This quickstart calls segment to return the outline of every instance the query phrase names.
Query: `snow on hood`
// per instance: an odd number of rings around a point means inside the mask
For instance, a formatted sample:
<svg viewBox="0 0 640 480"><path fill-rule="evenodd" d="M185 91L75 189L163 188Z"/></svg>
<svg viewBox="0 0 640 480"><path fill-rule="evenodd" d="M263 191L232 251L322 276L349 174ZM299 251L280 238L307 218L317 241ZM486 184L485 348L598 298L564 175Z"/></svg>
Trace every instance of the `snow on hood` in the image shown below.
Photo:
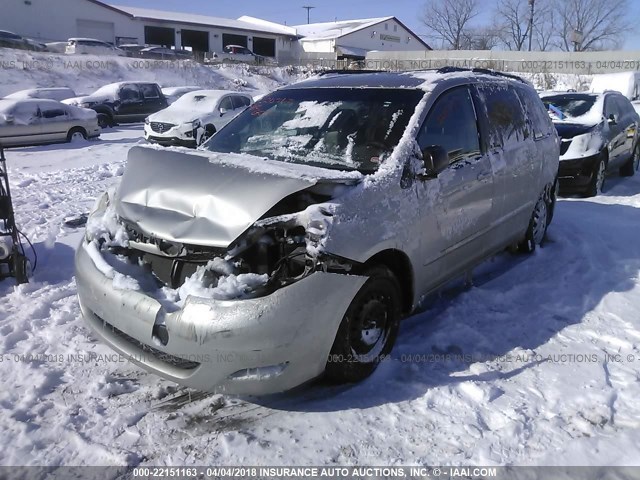
<svg viewBox="0 0 640 480"><path fill-rule="evenodd" d="M97 103L105 101L114 101L117 99L118 91L124 82L105 85L89 95L70 98L63 101L63 103L71 105L79 104L87 102L93 102Z"/></svg>
<svg viewBox="0 0 640 480"><path fill-rule="evenodd" d="M147 235L185 244L215 247L227 247L249 227L282 199L289 195L310 187L319 182L355 183L363 176L357 172L341 172L303 165L287 164L244 155L189 153L176 149L161 149L146 147L135 147L130 150L126 168L117 195L116 210L120 218L133 223Z"/></svg>
<svg viewBox="0 0 640 480"><path fill-rule="evenodd" d="M194 92L189 92L182 96L167 108L150 116L150 121L178 124L188 123L193 121L204 115L209 115L213 114L220 98L230 92L222 90L199 90Z"/></svg>

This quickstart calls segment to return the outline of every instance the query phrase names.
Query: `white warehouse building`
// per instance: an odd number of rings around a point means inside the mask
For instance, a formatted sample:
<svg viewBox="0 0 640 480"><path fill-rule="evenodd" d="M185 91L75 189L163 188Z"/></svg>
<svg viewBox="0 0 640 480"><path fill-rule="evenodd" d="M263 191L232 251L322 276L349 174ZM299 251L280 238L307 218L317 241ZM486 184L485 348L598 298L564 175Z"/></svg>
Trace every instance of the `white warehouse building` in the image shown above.
<svg viewBox="0 0 640 480"><path fill-rule="evenodd" d="M254 53L286 62L321 56L328 58L363 58L367 51L377 50L396 51L430 49L429 46L394 17L311 24L292 27L247 16L233 19L114 5L97 0L3 0L0 28L44 42L64 41L73 37L94 38L118 45L127 43L157 45L179 48L188 48L197 52L219 52L227 45L240 45L250 48Z"/></svg>

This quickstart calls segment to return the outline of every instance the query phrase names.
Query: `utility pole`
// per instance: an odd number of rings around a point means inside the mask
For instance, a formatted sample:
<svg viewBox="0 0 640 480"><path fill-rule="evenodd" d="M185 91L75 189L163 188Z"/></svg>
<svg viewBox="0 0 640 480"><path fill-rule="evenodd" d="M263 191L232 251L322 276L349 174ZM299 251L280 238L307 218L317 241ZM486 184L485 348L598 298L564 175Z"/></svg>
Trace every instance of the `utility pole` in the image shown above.
<svg viewBox="0 0 640 480"><path fill-rule="evenodd" d="M310 22L310 10L315 8L317 7L311 6L303 6L302 8L307 10L307 24L311 23Z"/></svg>
<svg viewBox="0 0 640 480"><path fill-rule="evenodd" d="M532 49L533 26L534 22L534 10L535 0L528 0L530 7L529 29L528 50L531 51Z"/></svg>

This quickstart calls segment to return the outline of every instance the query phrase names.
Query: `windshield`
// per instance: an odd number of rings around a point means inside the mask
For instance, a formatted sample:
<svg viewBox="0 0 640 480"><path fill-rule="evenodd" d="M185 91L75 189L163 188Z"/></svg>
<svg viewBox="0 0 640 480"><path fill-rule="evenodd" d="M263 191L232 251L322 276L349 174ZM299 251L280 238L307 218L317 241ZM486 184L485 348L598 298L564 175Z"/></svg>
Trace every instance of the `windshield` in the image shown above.
<svg viewBox="0 0 640 480"><path fill-rule="evenodd" d="M588 113L594 106L598 97L597 95L591 95L586 94L582 95L562 95L546 97L542 98L543 103L551 115L562 120L572 117L580 117Z"/></svg>
<svg viewBox="0 0 640 480"><path fill-rule="evenodd" d="M313 165L340 170L357 170L367 173L376 171L381 163L389 156L399 141L424 91L409 89L355 88L315 88L284 90L267 95L247 109L211 138L205 147L212 151L228 153L244 153L285 162Z"/></svg>
<svg viewBox="0 0 640 480"><path fill-rule="evenodd" d="M197 93L187 93L174 102L169 108L174 109L191 110L199 112L213 112L218 101L223 94L217 93L195 92Z"/></svg>

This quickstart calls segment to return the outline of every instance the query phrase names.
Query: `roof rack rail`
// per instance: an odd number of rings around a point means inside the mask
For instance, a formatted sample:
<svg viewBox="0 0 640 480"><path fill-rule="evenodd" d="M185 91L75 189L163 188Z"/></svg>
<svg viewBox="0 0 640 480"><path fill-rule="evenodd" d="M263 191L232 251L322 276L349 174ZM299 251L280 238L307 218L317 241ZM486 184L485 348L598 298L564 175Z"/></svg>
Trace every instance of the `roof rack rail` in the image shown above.
<svg viewBox="0 0 640 480"><path fill-rule="evenodd" d="M356 69L352 70L344 69L332 69L330 70L324 70L318 73L319 77L320 76L331 74L357 74L378 73L389 73L389 70L365 69Z"/></svg>
<svg viewBox="0 0 640 480"><path fill-rule="evenodd" d="M437 69L438 73L464 72L465 71L475 73L481 73L496 76L500 76L520 81L520 82L527 83L524 79L516 75L511 74L502 72L495 70L484 68L470 68L450 66L445 66Z"/></svg>

